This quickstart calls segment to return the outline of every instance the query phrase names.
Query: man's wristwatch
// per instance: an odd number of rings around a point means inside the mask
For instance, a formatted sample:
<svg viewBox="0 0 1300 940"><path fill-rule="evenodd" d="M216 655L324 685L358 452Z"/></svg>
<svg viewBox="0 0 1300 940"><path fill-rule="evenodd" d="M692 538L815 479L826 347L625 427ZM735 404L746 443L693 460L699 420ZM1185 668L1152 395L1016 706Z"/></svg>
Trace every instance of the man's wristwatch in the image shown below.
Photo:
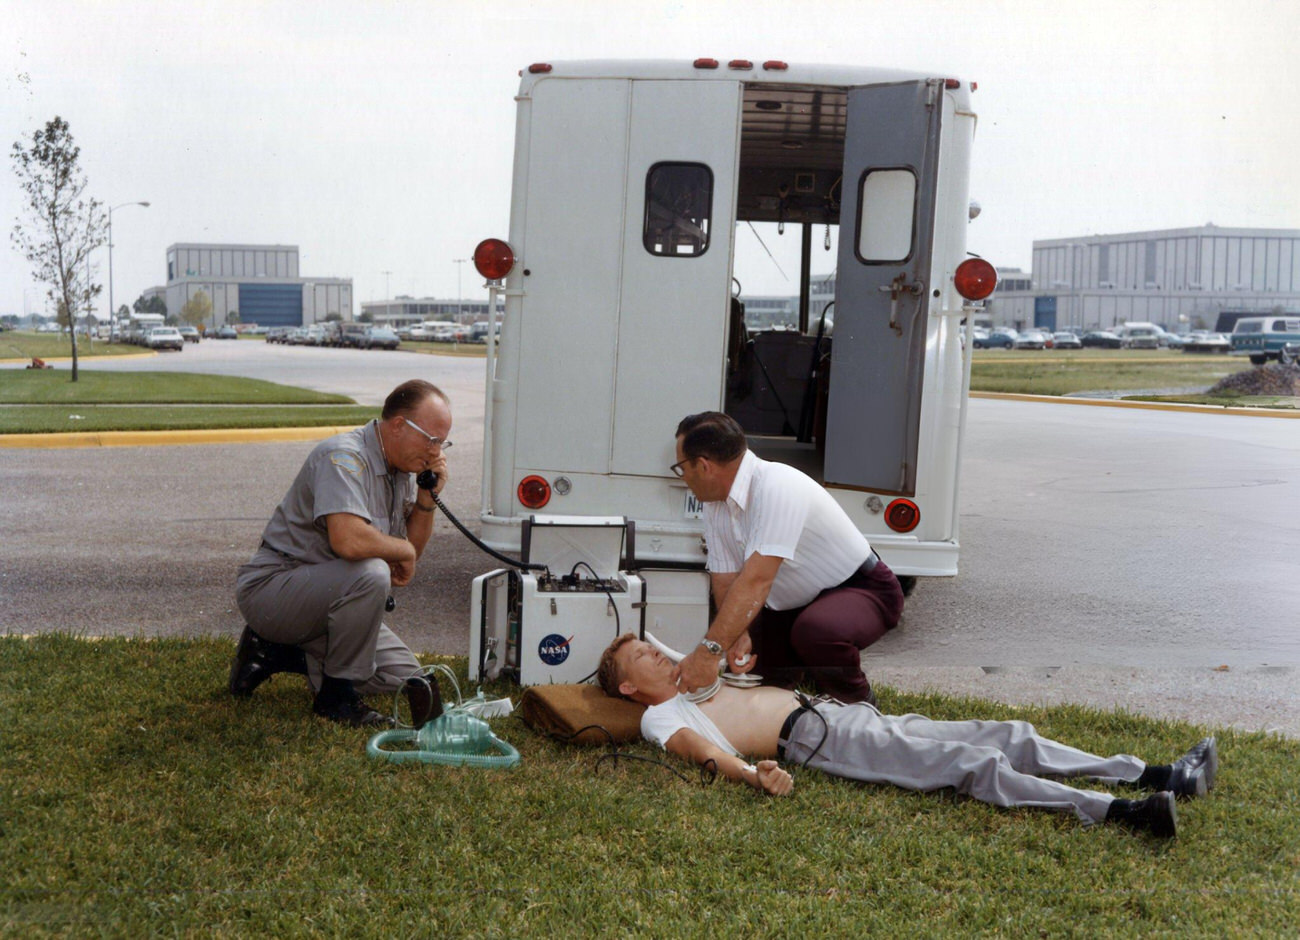
<svg viewBox="0 0 1300 940"><path fill-rule="evenodd" d="M724 650L721 644L706 637L701 641L700 645L704 647L711 654L719 656L723 654Z"/></svg>

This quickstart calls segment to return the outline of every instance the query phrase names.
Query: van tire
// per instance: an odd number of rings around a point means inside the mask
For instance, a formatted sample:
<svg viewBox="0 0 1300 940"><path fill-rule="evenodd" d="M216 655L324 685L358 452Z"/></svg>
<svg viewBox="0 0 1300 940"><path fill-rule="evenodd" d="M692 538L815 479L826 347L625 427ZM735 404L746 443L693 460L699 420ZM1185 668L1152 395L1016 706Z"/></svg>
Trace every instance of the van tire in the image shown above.
<svg viewBox="0 0 1300 940"><path fill-rule="evenodd" d="M1279 362L1284 365L1293 365L1296 361L1296 357L1288 351L1284 345L1279 351Z"/></svg>
<svg viewBox="0 0 1300 940"><path fill-rule="evenodd" d="M1254 365L1263 365L1267 363L1268 359L1267 355L1259 355L1251 354L1249 357L1249 361Z"/></svg>

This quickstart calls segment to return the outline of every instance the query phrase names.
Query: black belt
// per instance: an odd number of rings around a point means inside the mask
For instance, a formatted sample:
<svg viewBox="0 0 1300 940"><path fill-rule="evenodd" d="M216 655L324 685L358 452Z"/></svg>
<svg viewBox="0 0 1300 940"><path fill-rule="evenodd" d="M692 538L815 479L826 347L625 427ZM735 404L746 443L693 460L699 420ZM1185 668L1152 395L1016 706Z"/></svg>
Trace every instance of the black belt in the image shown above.
<svg viewBox="0 0 1300 940"><path fill-rule="evenodd" d="M276 548L264 540L262 540L261 547L269 550L284 558L295 561L299 560L294 556Z"/></svg>
<svg viewBox="0 0 1300 940"><path fill-rule="evenodd" d="M842 582L836 588L847 586L856 579L863 577L869 577L874 571L881 560L873 549L869 555L859 567Z"/></svg>
<svg viewBox="0 0 1300 940"><path fill-rule="evenodd" d="M789 740L796 720L808 709L804 706L800 705L788 715L783 724L778 735L777 756L778 760L784 760L785 756L785 745L781 742Z"/></svg>

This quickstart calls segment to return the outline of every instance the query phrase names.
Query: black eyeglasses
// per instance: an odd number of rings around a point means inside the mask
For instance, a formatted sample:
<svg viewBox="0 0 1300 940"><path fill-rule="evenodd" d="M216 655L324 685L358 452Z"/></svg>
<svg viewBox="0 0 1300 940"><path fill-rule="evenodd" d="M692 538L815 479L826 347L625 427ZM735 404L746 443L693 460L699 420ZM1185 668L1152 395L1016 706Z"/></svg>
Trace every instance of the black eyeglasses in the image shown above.
<svg viewBox="0 0 1300 940"><path fill-rule="evenodd" d="M698 459L698 457L688 457L680 461L671 465L669 469L676 477L681 478L684 476L683 466L688 463Z"/></svg>

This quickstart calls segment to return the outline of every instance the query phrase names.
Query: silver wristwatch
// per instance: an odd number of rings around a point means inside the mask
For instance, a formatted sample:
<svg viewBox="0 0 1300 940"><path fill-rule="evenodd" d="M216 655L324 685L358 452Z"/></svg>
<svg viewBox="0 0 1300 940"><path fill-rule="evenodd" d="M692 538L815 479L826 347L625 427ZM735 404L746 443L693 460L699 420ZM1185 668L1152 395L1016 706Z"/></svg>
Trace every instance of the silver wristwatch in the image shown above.
<svg viewBox="0 0 1300 940"><path fill-rule="evenodd" d="M720 656L724 651L721 644L711 639L706 638L701 641L700 645L704 647L711 654Z"/></svg>

